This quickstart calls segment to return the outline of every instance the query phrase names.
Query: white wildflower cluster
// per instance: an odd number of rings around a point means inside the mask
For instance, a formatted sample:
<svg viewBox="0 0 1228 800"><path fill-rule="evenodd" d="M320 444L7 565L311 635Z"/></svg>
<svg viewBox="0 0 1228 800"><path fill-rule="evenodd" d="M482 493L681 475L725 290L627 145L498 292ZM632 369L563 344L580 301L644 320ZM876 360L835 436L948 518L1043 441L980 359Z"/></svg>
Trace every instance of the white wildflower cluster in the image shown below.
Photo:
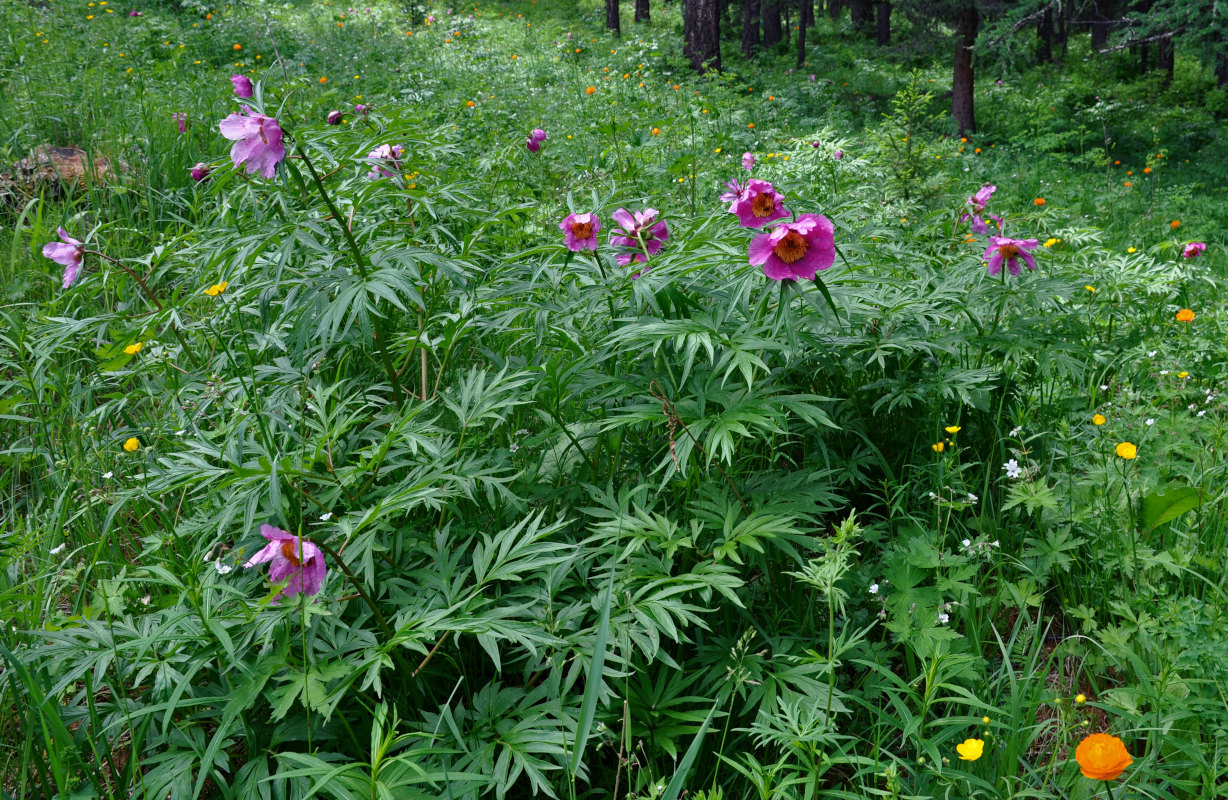
<svg viewBox="0 0 1228 800"><path fill-rule="evenodd" d="M968 492L959 492L952 489L949 495L932 491L928 492L927 497L936 504L942 506L948 506L956 508L964 508L972 506L979 501L979 497L975 494Z"/></svg>

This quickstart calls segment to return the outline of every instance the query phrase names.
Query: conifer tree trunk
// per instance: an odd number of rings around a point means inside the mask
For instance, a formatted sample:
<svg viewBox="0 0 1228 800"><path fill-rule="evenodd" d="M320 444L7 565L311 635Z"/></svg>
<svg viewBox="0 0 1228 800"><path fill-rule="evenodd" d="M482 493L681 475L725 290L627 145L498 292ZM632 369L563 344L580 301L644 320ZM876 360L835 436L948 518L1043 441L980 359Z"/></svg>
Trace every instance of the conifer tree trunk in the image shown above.
<svg viewBox="0 0 1228 800"><path fill-rule="evenodd" d="M684 10L684 54L688 56L694 69L701 72L710 69L719 72L721 68L719 30L719 0L687 0Z"/></svg>
<svg viewBox="0 0 1228 800"><path fill-rule="evenodd" d="M843 7L843 0L828 0L827 7L829 18L834 22L839 20Z"/></svg>
<svg viewBox="0 0 1228 800"><path fill-rule="evenodd" d="M760 45L760 17L761 13L760 0L743 0L742 44L741 49L742 55L746 58L751 58Z"/></svg>
<svg viewBox="0 0 1228 800"><path fill-rule="evenodd" d="M813 0L799 0L799 29L796 68L802 69L806 61L807 29L814 24L813 11Z"/></svg>
<svg viewBox="0 0 1228 800"><path fill-rule="evenodd" d="M634 8L635 12L634 20L638 23L645 23L651 20L649 0L635 0Z"/></svg>
<svg viewBox="0 0 1228 800"><path fill-rule="evenodd" d="M980 15L974 3L968 2L960 12L957 23L956 48L954 62L952 93L952 114L961 135L976 131L974 100L973 46L979 29Z"/></svg>
<svg viewBox="0 0 1228 800"><path fill-rule="evenodd" d="M620 26L620 5L619 0L605 0L606 20L606 27L616 35L620 35L621 31Z"/></svg>
<svg viewBox="0 0 1228 800"><path fill-rule="evenodd" d="M1170 83L1174 77L1175 63L1175 50L1173 41L1170 37L1159 41L1157 48L1157 67L1165 72L1164 81L1166 85Z"/></svg>
<svg viewBox="0 0 1228 800"><path fill-rule="evenodd" d="M770 48L779 43L783 37L780 5L778 0L763 0L763 43L765 48Z"/></svg>
<svg viewBox="0 0 1228 800"><path fill-rule="evenodd" d="M1038 60L1042 63L1051 63L1053 59L1052 47L1054 35L1054 21L1051 7L1047 7L1043 12L1040 18L1037 29L1038 39Z"/></svg>
<svg viewBox="0 0 1228 800"><path fill-rule="evenodd" d="M876 12L876 42L878 46L882 47L890 44L891 34L891 25L890 21L892 12L892 6L891 2L878 2Z"/></svg>
<svg viewBox="0 0 1228 800"><path fill-rule="evenodd" d="M872 0L852 0L850 7L850 19L856 30L861 31L867 30L873 19L873 5Z"/></svg>

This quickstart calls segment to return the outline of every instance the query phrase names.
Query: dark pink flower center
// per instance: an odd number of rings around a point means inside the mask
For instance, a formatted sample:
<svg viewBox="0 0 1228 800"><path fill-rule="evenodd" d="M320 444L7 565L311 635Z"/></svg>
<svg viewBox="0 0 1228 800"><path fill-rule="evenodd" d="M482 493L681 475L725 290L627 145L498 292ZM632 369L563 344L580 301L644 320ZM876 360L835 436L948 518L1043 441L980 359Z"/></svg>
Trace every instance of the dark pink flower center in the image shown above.
<svg viewBox="0 0 1228 800"><path fill-rule="evenodd" d="M581 222L577 221L570 224L571 232L576 239L584 240L592 238L592 222Z"/></svg>
<svg viewBox="0 0 1228 800"><path fill-rule="evenodd" d="M281 553L283 557L290 561L293 566L297 567L301 566L301 562L297 554L296 542L288 540L282 542L281 548Z"/></svg>
<svg viewBox="0 0 1228 800"><path fill-rule="evenodd" d="M802 259L805 255L809 247L807 240L798 232L790 230L781 241L774 246L773 253L785 263L792 264Z"/></svg>
<svg viewBox="0 0 1228 800"><path fill-rule="evenodd" d="M757 218L763 218L771 216L776 211L776 204L773 198L766 194L760 193L755 196L751 204L751 210L753 215Z"/></svg>
<svg viewBox="0 0 1228 800"><path fill-rule="evenodd" d="M998 247L998 252L1001 257L1005 259L1013 258L1017 256L1020 250L1019 246L1012 244L1005 244Z"/></svg>

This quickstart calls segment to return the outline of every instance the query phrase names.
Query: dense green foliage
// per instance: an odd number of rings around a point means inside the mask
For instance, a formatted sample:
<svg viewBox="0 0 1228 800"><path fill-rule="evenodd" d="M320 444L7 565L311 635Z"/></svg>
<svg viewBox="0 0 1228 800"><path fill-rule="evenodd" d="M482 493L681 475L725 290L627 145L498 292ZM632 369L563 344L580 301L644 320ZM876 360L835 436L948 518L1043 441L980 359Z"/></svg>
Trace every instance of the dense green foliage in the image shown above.
<svg viewBox="0 0 1228 800"><path fill-rule="evenodd" d="M1065 64L1025 68L993 46L978 54L980 135L961 142L945 117L948 43L900 18L896 48L875 52L841 21L820 20L801 71L781 48L700 78L682 60L676 3L609 38L597 2L345 7L328 3L118 6L0 1L0 152L12 163L38 144L77 145L116 166L109 181L38 194L4 209L0 391L2 790L18 798L595 797L1094 797L1106 786L1080 776L1074 746L1089 732L1113 732L1134 756L1114 797L1217 798L1228 788L1228 526L1223 509L1225 403L1223 95L1205 63L1178 55L1174 80L1134 75L1127 53L1095 57L1072 35ZM725 181L744 178L743 151L795 211L832 219L838 256L816 282L771 281L746 259L752 237L718 199ZM238 70L258 82L251 105L281 120L289 156L271 180L233 170L217 123L238 108L229 77ZM320 594L278 602L265 566L246 567L268 523L322 546L329 573ZM989 276L985 240L961 220L967 198L988 181L1007 236L1039 239L1035 271ZM658 208L670 237L646 265L620 266L608 241L617 208ZM40 252L62 226L91 250L75 286ZM568 252L557 224L570 211L597 213L604 222L597 251ZM394 143L405 149L395 174L371 179L368 152ZM983 739L984 756L962 761L955 746ZM535 127L548 133L538 154L524 146ZM215 169L199 184L188 173L201 160Z"/></svg>

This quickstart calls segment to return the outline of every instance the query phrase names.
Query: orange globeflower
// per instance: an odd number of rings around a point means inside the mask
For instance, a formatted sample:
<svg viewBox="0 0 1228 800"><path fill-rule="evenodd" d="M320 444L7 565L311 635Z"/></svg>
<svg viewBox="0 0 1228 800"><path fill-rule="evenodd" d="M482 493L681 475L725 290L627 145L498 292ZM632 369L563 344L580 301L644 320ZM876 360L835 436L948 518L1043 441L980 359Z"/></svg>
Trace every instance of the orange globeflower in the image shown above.
<svg viewBox="0 0 1228 800"><path fill-rule="evenodd" d="M327 82L327 77L321 77L319 80L320 83L323 84Z"/></svg>
<svg viewBox="0 0 1228 800"><path fill-rule="evenodd" d="M597 89L593 86L589 86L586 90L586 95L591 95L595 93Z"/></svg>
<svg viewBox="0 0 1228 800"><path fill-rule="evenodd" d="M753 129L755 126L753 122L752 123L748 123L748 129Z"/></svg>
<svg viewBox="0 0 1228 800"><path fill-rule="evenodd" d="M1133 761L1126 749L1122 740L1109 734L1098 733L1087 736L1077 746L1075 757L1083 775L1089 779L1109 781L1117 778Z"/></svg>
<svg viewBox="0 0 1228 800"><path fill-rule="evenodd" d="M1195 318L1195 313L1190 309L1186 308L1178 311L1175 318L1179 322L1192 322Z"/></svg>
<svg viewBox="0 0 1228 800"><path fill-rule="evenodd" d="M233 45L233 50L238 51L242 49L242 45L237 43Z"/></svg>
<svg viewBox="0 0 1228 800"><path fill-rule="evenodd" d="M467 101L466 105L471 108L475 107L475 102L471 100Z"/></svg>
<svg viewBox="0 0 1228 800"><path fill-rule="evenodd" d="M1033 201L1035 206L1043 206L1046 202L1044 198L1037 198Z"/></svg>
<svg viewBox="0 0 1228 800"><path fill-rule="evenodd" d="M1114 166L1117 166L1121 164L1120 160L1115 160L1114 162Z"/></svg>
<svg viewBox="0 0 1228 800"><path fill-rule="evenodd" d="M1174 230L1181 226L1181 220L1173 220L1170 224L1170 228Z"/></svg>
<svg viewBox="0 0 1228 800"><path fill-rule="evenodd" d="M1152 170L1151 169L1150 167L1145 167L1143 171L1145 175L1146 174L1150 174Z"/></svg>

